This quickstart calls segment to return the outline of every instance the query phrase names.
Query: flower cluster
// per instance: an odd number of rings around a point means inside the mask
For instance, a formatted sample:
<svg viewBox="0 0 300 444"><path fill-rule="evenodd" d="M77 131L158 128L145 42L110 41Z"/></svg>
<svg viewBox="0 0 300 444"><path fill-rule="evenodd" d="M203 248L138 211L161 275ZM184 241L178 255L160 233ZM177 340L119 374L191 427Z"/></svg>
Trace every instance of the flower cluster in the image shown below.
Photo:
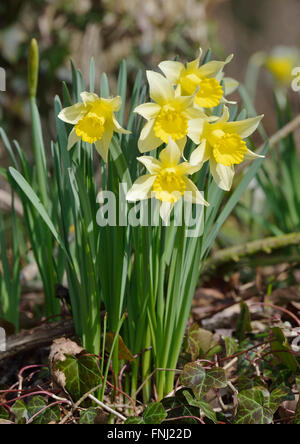
<svg viewBox="0 0 300 444"><path fill-rule="evenodd" d="M146 199L153 196L161 201L161 217L166 220L175 202L183 197L195 203L208 205L195 185L187 176L199 171L205 162L209 161L211 173L215 181L220 188L227 191L231 188L234 175L234 165L238 164L247 159L253 159L261 157L249 150L245 141L257 128L262 116L247 119L234 122L229 122L228 102L224 95L232 93L238 84L234 80L223 78L223 67L233 59L231 55L223 62L213 61L200 65L201 52L197 59L185 65L177 61L164 61L158 65L164 75L151 71L147 71L147 77L149 84L151 102L138 106L135 111L147 120L139 140L139 150L143 153L157 149L164 143L168 145L160 152L159 160L154 157L144 156L137 159L144 164L149 173L139 178L127 194L127 200L132 201ZM180 162L180 157L184 157L184 149L188 137L197 145L191 156L189 162L184 161ZM219 117L213 115L213 108L223 103L223 115Z"/></svg>
<svg viewBox="0 0 300 444"><path fill-rule="evenodd" d="M227 191L231 188L234 175L234 165L240 164L244 160L262 157L248 149L245 139L257 129L262 116L236 121L229 121L228 105L232 104L224 97L235 90L238 83L232 79L224 78L223 69L231 60L231 55L224 61L210 61L201 65L200 61L201 53L197 59L185 65L177 61L164 61L158 65L162 73L147 71L151 102L145 103L136 107L135 112L142 116L146 121L139 138L138 147L141 153L153 151L165 144L158 157L146 156L137 158L145 166L149 173L138 178L127 194L127 200L133 202L154 197L160 201L161 208L160 215L166 221L175 203L182 198L198 204L208 205L195 185L188 177L201 169L204 163L208 160L213 178L220 188ZM61 111L59 118L66 122L75 125L70 134L68 145L69 150L80 138L85 142L94 143L102 158L107 162L109 147L113 132L129 133L120 126L115 117L114 112L119 110L121 105L121 97L106 99L100 98L95 94L85 92L81 95L83 103L78 103ZM188 137L196 146L187 163L183 154ZM224 112L221 117L214 115L214 108L221 104Z"/></svg>

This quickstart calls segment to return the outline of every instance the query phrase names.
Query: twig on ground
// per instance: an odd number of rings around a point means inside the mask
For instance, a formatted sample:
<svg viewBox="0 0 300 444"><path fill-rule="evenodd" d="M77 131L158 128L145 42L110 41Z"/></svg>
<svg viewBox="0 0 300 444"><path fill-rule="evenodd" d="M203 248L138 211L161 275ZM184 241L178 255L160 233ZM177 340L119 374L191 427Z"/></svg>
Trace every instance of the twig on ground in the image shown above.
<svg viewBox="0 0 300 444"><path fill-rule="evenodd" d="M97 404L115 416L124 421L126 421L127 418L118 412L114 410L102 402L92 395L87 396Z"/></svg>
<svg viewBox="0 0 300 444"><path fill-rule="evenodd" d="M255 255L256 254L262 252L269 254L274 250L294 245L300 245L300 235L299 231L294 233L287 234L280 236L274 236L254 241L224 249L217 251L212 255L211 259L207 261L203 271L206 272L210 270L214 270L219 267L225 264L232 262L238 262L241 258Z"/></svg>
<svg viewBox="0 0 300 444"><path fill-rule="evenodd" d="M293 120L288 123L272 136L270 137L269 142L269 146L270 148L277 144L283 139L296 130L300 125L300 114L293 119ZM263 149L263 148L265 144L262 144L258 150L258 152Z"/></svg>
<svg viewBox="0 0 300 444"><path fill-rule="evenodd" d="M259 305L261 306L270 307L276 310L282 311L283 312L289 316L297 323L298 327L300 327L300 322L299 318L290 311L282 307L275 305L271 303L254 302L250 305Z"/></svg>
<svg viewBox="0 0 300 444"><path fill-rule="evenodd" d="M43 325L30 330L24 331L15 335L7 337L6 351L0 353L0 362L22 352L26 352L35 348L53 343L53 340L62 336L72 336L75 334L73 320L70 319Z"/></svg>
<svg viewBox="0 0 300 444"><path fill-rule="evenodd" d="M231 360L228 364L226 364L223 368L225 371L232 367L238 360L238 357L235 357L235 358Z"/></svg>
<svg viewBox="0 0 300 444"><path fill-rule="evenodd" d="M99 384L84 394L73 406L71 410L59 423L60 424L65 424L72 416L74 411L81 405L84 400L88 398L90 394L94 393L97 390L103 385L101 384Z"/></svg>

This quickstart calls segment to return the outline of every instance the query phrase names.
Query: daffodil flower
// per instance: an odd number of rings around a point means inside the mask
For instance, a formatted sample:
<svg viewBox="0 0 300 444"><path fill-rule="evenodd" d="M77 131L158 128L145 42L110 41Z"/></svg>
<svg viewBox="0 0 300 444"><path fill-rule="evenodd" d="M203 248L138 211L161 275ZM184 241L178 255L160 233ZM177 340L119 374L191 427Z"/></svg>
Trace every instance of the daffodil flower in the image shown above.
<svg viewBox="0 0 300 444"><path fill-rule="evenodd" d="M97 94L88 92L83 92L80 94L82 101L64 109L59 113L58 117L65 122L74 125L68 139L68 150L72 148L80 139L84 142L94 143L97 150L106 163L107 162L110 143L114 131L124 134L128 134L131 132L122 128L116 119L114 113L118 111L121 107L122 101L120 95L113 98L100 98Z"/></svg>
<svg viewBox="0 0 300 444"><path fill-rule="evenodd" d="M186 201L207 206L209 205L195 185L187 176L196 172L201 168L200 158L202 154L202 147L194 150L191 156L190 162L184 162L180 163L181 151L177 144L170 138L168 145L160 152L159 160L150 156L142 156L137 159L146 167L150 174L139 177L128 192L126 198L129 202L134 202L147 199L153 196L160 201L160 213L161 217L166 223L175 203L182 198Z"/></svg>
<svg viewBox="0 0 300 444"><path fill-rule="evenodd" d="M192 119L201 117L205 117L203 111L194 107L194 96L182 97L178 95L173 86L163 75L152 71L147 71L147 77L150 89L150 97L155 103L151 102L140 105L135 108L135 112L141 115L148 121L142 130L138 144L140 152L144 153L158 148L163 142L168 143L170 137L177 142L182 152L186 143L187 136L190 136L189 128L189 124Z"/></svg>
<svg viewBox="0 0 300 444"><path fill-rule="evenodd" d="M268 69L278 83L285 86L289 86L293 78L292 73L294 67L299 66L300 60L300 53L298 48L281 46L278 46L273 49L269 56L265 56L264 66Z"/></svg>
<svg viewBox="0 0 300 444"><path fill-rule="evenodd" d="M159 64L159 67L170 82L178 87L179 93L183 96L189 96L195 93L195 103L202 108L212 108L224 101L224 93L228 94L234 91L237 87L238 83L232 79L223 78L223 67L230 62L233 56L231 54L224 62L220 61L210 61L199 67L202 53L200 49L200 56L195 60L186 64L186 67L183 63L176 61L164 61ZM223 81L225 88L225 92L220 82Z"/></svg>
<svg viewBox="0 0 300 444"><path fill-rule="evenodd" d="M194 139L198 138L197 144L201 142L202 152L200 161L202 165L208 159L210 163L210 170L215 181L220 188L228 192L231 188L234 175L234 165L242 163L245 160L252 160L257 158L264 157L253 152L248 148L246 142L243 140L250 136L257 128L263 116L263 115L238 121L229 122L229 112L227 107L224 107L223 115L213 123L203 119L193 120L193 135Z"/></svg>

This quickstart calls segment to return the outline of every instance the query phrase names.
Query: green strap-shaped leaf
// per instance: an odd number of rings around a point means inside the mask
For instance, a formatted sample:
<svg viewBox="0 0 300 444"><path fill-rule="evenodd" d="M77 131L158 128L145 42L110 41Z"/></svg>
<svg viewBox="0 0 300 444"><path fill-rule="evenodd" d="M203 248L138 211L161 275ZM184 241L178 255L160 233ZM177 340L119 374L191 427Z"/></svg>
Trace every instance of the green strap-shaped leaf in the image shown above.
<svg viewBox="0 0 300 444"><path fill-rule="evenodd" d="M59 235L44 206L30 185L18 171L10 166L9 171L12 177L27 197L38 212L46 224L56 240L64 251L68 258L68 254L62 241Z"/></svg>

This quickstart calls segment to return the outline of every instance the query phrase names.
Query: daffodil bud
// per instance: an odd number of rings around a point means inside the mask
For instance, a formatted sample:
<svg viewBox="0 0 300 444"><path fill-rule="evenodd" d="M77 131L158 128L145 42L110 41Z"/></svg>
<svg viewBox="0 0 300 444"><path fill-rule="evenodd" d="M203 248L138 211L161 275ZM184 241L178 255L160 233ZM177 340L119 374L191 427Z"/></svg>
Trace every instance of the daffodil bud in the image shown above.
<svg viewBox="0 0 300 444"><path fill-rule="evenodd" d="M31 42L29 51L28 66L28 82L30 98L34 98L36 95L38 82L39 60L39 55L38 44L36 40L37 39L32 39Z"/></svg>

